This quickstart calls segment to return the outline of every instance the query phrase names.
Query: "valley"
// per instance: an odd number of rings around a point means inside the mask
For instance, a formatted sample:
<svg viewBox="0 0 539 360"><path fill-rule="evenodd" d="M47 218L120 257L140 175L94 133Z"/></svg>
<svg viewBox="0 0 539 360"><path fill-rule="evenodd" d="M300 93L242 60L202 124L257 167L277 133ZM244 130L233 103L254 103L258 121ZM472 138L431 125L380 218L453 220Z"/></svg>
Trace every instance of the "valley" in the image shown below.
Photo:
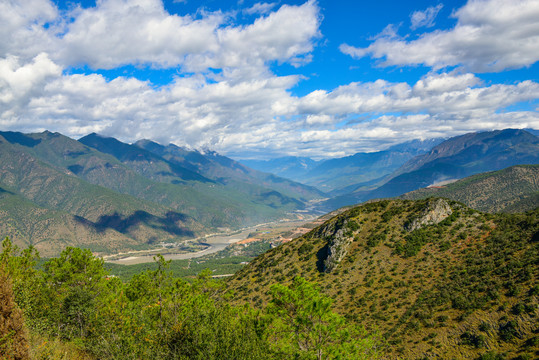
<svg viewBox="0 0 539 360"><path fill-rule="evenodd" d="M324 176L334 177L343 164L342 174L351 174L367 166L366 159L374 159L371 179L325 192L313 187L248 168L240 163L212 152L203 153L144 140L131 144L93 134L77 141L54 133L25 134L0 132L0 214L2 235L14 240L5 239L1 258L12 269L19 303L40 306L21 289L28 288L51 301L61 301L64 307L87 296L89 313L99 313L94 304L108 302L101 294L118 299L101 307L134 321L143 321L150 329L167 328L167 333L178 335L177 313L169 324L147 311L157 306L164 312L179 308L177 296L196 296L218 312L232 310L228 322L244 320L263 331L248 340L277 359L289 344L277 351L266 340L278 320L270 313L287 291L304 291L327 304L326 315L337 320L369 344L364 351L378 349L390 359L459 358L482 359L490 354L509 359L528 359L537 354L538 267L539 205L539 138L529 132L508 129L433 141L434 147L417 155L362 154L326 164ZM88 277L87 270L69 270L85 264L100 274L82 282L102 281L99 290L83 286L86 295L79 295L76 285L66 288L54 278L66 269L68 276ZM91 327L110 328L85 317L85 336L63 335L78 341L96 341L97 347L86 343L96 355L105 344L91 335ZM39 315L42 322L63 321L61 328L70 329L74 320L69 313L54 314L44 311ZM146 347L152 354L176 352L162 347L163 334L145 335L155 343ZM116 331L127 331L122 337L131 339L133 331L118 321ZM387 168L382 165L390 159L402 159ZM339 336L329 342L344 349ZM213 319L207 331L220 331ZM45 289L58 288L64 295L48 293ZM44 258L37 269L37 251ZM96 319L109 317L102 312ZM113 335L106 342L116 343ZM391 151L408 148L406 144ZM360 178L350 176L350 183ZM73 311L83 311L77 304Z"/></svg>
<svg viewBox="0 0 539 360"><path fill-rule="evenodd" d="M0 360L539 360L539 0L363 1L296 0L263 1L253 0L0 0Z"/></svg>
<svg viewBox="0 0 539 360"><path fill-rule="evenodd" d="M181 260L197 258L208 255L220 252L230 245L262 241L291 241L293 238L301 235L309 229L303 226L311 227L313 222L306 219L301 220L287 221L285 220L272 223L261 224L232 232L206 235L202 237L186 241L182 245L187 245L192 244L192 251L185 251L177 250L176 244L163 244L162 248L154 249L150 251L135 251L105 256L102 258L107 262L124 265L131 265L136 264L149 263L154 261L153 256L157 254L161 254L165 260ZM289 235L289 238L284 238L283 235ZM196 249L200 247L203 249Z"/></svg>

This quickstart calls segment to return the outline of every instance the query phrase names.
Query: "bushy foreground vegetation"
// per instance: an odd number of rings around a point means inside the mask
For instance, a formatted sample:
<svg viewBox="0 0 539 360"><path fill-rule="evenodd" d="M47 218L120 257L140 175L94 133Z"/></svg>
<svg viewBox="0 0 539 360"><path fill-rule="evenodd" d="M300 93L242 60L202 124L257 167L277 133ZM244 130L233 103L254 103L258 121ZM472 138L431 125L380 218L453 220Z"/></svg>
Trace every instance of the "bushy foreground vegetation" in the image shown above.
<svg viewBox="0 0 539 360"><path fill-rule="evenodd" d="M107 275L102 260L94 257L88 249L68 248L57 258L50 259L40 268L35 267L39 256L34 249L18 250L6 237L0 257L0 276L2 281L0 289L0 359L74 359L341 359L379 359L380 346L377 337L366 334L362 328L346 323L345 319L331 310L332 300L319 292L318 286L298 277L290 286L276 285L271 289L272 301L263 310L255 310L246 305L234 306L230 305L234 295L225 290L222 283L211 278L209 272L203 272L192 282L173 277L168 269L168 263L160 256L156 257L157 268L135 275L128 283ZM29 350L26 341L31 343Z"/></svg>

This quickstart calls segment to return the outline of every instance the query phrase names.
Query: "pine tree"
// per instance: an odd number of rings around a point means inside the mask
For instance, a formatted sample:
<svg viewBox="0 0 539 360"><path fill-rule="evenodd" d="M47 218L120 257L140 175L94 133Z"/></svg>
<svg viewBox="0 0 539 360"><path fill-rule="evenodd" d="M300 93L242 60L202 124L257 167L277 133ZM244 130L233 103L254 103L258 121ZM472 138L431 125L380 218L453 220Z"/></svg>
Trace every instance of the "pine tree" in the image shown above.
<svg viewBox="0 0 539 360"><path fill-rule="evenodd" d="M3 267L0 267L0 358L8 360L22 360L29 359L29 351L27 337L27 331L23 319L22 311L16 305L13 298L12 285L9 277Z"/></svg>

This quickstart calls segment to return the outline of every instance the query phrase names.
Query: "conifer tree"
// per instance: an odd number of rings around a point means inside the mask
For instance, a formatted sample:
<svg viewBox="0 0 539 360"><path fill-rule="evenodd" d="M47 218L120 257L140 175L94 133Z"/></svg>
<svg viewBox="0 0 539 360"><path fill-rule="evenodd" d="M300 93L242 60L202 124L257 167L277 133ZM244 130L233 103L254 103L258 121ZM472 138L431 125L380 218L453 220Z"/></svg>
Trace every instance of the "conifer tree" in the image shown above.
<svg viewBox="0 0 539 360"><path fill-rule="evenodd" d="M22 312L16 305L13 298L12 286L11 281L3 266L0 266L0 358L8 360L22 360L29 359L29 353L26 328L24 324Z"/></svg>

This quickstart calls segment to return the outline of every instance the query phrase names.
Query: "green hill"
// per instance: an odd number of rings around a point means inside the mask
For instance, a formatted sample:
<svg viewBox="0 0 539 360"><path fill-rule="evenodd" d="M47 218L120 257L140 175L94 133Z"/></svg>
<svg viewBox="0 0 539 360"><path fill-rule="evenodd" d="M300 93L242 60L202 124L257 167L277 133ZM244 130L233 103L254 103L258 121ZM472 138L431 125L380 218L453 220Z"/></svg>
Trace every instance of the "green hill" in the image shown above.
<svg viewBox="0 0 539 360"><path fill-rule="evenodd" d="M271 250L257 258L233 277L227 285L235 291L237 303L247 301L261 308L268 300L270 286L275 283L290 283L294 277L301 276L320 284L322 289L335 300L336 310L346 317L372 329L379 329L387 341L390 358L417 359L435 358L454 359L504 358L511 359L537 358L539 351L538 331L539 279L539 208L527 214L493 215L478 212L456 202L440 199L430 199L421 201L393 200L375 202L352 208L334 217L304 236Z"/></svg>
<svg viewBox="0 0 539 360"><path fill-rule="evenodd" d="M100 152L114 156L116 160L142 178L140 187L134 180L128 183L129 188L114 188L114 190L159 203L177 209L181 209L208 228L227 227L239 227L281 218L289 212L305 208L304 202L314 197L315 193L311 192L307 198L298 197L299 192L293 197L277 191L266 182L224 181L222 177L216 176L211 172L179 160L176 152L159 152L155 149L160 145L153 143L152 152L139 146L125 144L115 139L92 134L78 140ZM122 183L115 181L114 186ZM154 183L148 185L149 180Z"/></svg>
<svg viewBox="0 0 539 360"><path fill-rule="evenodd" d="M204 154L194 150L187 150L172 144L165 146L146 140L142 140L133 144L160 156L170 163L192 170L216 182L243 193L248 196L259 195L270 190L277 191L286 197L298 200L304 202L309 200L322 198L326 195L313 187L309 186L270 174L254 170L238 162L214 152L205 152Z"/></svg>
<svg viewBox="0 0 539 360"><path fill-rule="evenodd" d="M490 212L523 212L537 208L539 204L539 165L518 165L503 170L479 174L445 185L421 189L405 194L399 197L405 199L421 199L429 197L443 197L464 203L468 206L481 211Z"/></svg>

